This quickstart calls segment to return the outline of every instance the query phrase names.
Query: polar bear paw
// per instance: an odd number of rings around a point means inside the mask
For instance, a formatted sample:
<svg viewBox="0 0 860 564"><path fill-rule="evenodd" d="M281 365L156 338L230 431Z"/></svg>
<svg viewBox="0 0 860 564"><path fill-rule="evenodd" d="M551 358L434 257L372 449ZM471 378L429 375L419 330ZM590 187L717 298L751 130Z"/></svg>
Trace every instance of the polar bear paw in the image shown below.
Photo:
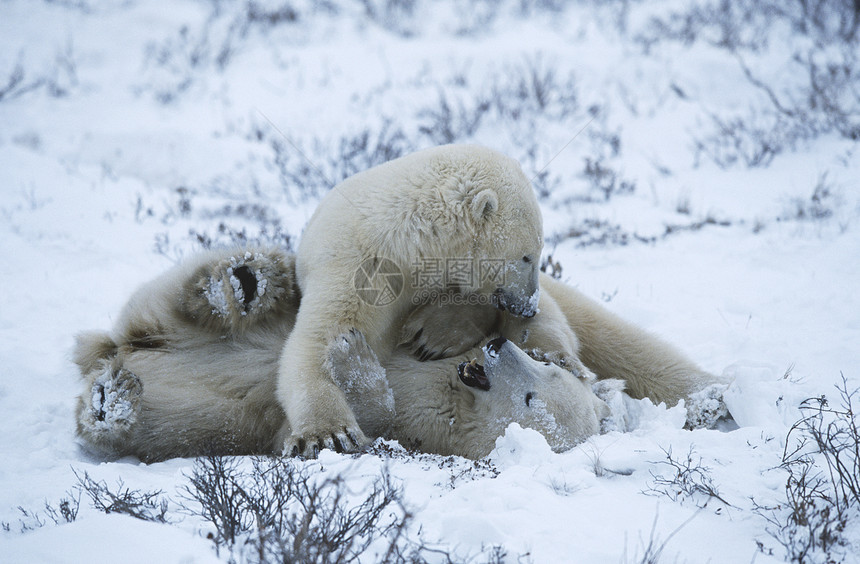
<svg viewBox="0 0 860 564"><path fill-rule="evenodd" d="M370 442L358 426L344 426L335 431L328 431L317 429L306 430L299 433L292 433L284 442L284 453L290 456L299 456L310 459L317 458L320 452L325 449L340 453L356 452L365 446Z"/></svg>
<svg viewBox="0 0 860 564"><path fill-rule="evenodd" d="M209 275L204 294L212 309L212 314L222 317L242 316L250 314L261 313L272 309L274 305L271 295L267 295L270 276L277 266L266 254L248 252L240 257L231 257L218 263Z"/></svg>
<svg viewBox="0 0 860 564"><path fill-rule="evenodd" d="M537 348L524 351L531 357L540 362L548 362L556 365L570 372L578 378L587 382L592 383L597 380L596 375L584 365L576 355L572 355L562 352L545 352Z"/></svg>
<svg viewBox="0 0 860 564"><path fill-rule="evenodd" d="M96 436L111 437L119 437L129 432L132 426L137 420L141 406L143 386L139 378L127 369L108 366L93 382L89 394L85 393L81 396L84 406L80 413L79 420L82 430Z"/></svg>
<svg viewBox="0 0 860 564"><path fill-rule="evenodd" d="M687 420L685 425L686 429L714 428L718 420L729 416L728 409L723 399L723 394L728 387L726 384L713 384L691 395L685 402L687 413Z"/></svg>
<svg viewBox="0 0 860 564"><path fill-rule="evenodd" d="M293 265L286 257L275 251L263 252L247 250L211 263L201 268L189 282L190 286L185 307L192 317L204 323L237 328L242 328L269 313L297 302L298 296Z"/></svg>
<svg viewBox="0 0 860 564"><path fill-rule="evenodd" d="M352 329L330 340L327 351L325 366L330 372L334 381L343 392L351 409L355 415L360 428L370 437L385 436L393 426L395 413L394 395L388 383L385 370L379 362L376 355L359 330Z"/></svg>

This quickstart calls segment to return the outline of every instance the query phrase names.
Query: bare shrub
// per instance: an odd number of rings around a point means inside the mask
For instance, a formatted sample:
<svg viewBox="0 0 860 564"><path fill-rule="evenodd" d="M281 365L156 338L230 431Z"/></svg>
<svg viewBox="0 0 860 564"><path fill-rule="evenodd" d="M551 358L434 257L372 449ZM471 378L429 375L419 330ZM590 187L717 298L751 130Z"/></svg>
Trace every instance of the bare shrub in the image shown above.
<svg viewBox="0 0 860 564"><path fill-rule="evenodd" d="M651 242L657 239L644 238L625 230L619 225L597 218L588 218L566 230L552 235L547 238L547 244L555 246L567 240L573 240L576 248L595 246L625 246L634 241Z"/></svg>
<svg viewBox="0 0 860 564"><path fill-rule="evenodd" d="M685 458L674 458L671 447L664 449L665 459L654 463L667 467L667 472L656 474L650 470L652 479L644 493L648 495L657 495L667 497L673 501L691 500L697 507L705 508L714 498L728 507L732 506L721 495L710 474L710 469L702 464L702 457L696 458L694 447L691 446Z"/></svg>
<svg viewBox="0 0 860 564"><path fill-rule="evenodd" d="M590 191L601 195L604 201L609 201L612 196L624 194L632 194L635 190L635 183L631 181L621 178L620 174L611 168L601 158L593 159L586 156L582 177L587 181Z"/></svg>
<svg viewBox="0 0 860 564"><path fill-rule="evenodd" d="M689 45L701 41L717 47L732 49L759 50L767 44L767 31L775 12L775 8L770 2L710 0L691 2L683 10L672 11L663 17L653 16L647 26L635 35L634 40L644 47L646 53L654 45L664 41L674 41Z"/></svg>
<svg viewBox="0 0 860 564"><path fill-rule="evenodd" d="M851 549L844 535L848 523L860 519L860 426L854 405L859 389L850 390L843 374L841 382L837 387L840 402L838 407L831 406L825 395L804 400L800 406L803 416L789 430L780 468L788 473L785 488L785 501L773 507L763 506L755 503L755 512L768 522L767 532L783 547L788 560L799 563L813 561L840 562Z"/></svg>
<svg viewBox="0 0 860 564"><path fill-rule="evenodd" d="M235 228L221 221L213 231L190 228L189 235L202 249L207 249L231 246L274 246L289 252L293 252L292 234L284 231L280 224L268 225L263 225L255 232L248 232L247 227Z"/></svg>
<svg viewBox="0 0 860 564"><path fill-rule="evenodd" d="M0 101L13 99L31 91L38 89L43 83L43 79L37 79L26 83L26 72L20 60L10 71L5 80L5 84L0 85Z"/></svg>
<svg viewBox="0 0 860 564"><path fill-rule="evenodd" d="M841 202L840 198L835 187L828 180L828 174L825 172L820 175L810 197L806 198L795 198L791 200L785 212L779 219L784 220L809 221L821 221L831 218Z"/></svg>
<svg viewBox="0 0 860 564"><path fill-rule="evenodd" d="M473 136L478 129L484 116L490 108L489 102L479 98L468 100L458 98L449 100L449 95L440 89L436 106L425 108L419 111L417 116L422 123L419 127L419 132L427 137L435 144L447 144L468 139Z"/></svg>
<svg viewBox="0 0 860 564"><path fill-rule="evenodd" d="M73 44L69 40L63 48L56 51L53 63L47 70L35 73L34 77L28 79L28 73L25 69L21 57L9 72L5 79L0 79L0 102L11 100L32 92L43 91L52 97L59 98L69 95L74 88L78 86L77 65Z"/></svg>
<svg viewBox="0 0 860 564"><path fill-rule="evenodd" d="M804 34L820 34L838 38L845 41L852 41L857 39L860 22L860 4L854 0L794 0L780 13L792 23L793 28ZM773 6L779 8L782 3L772 1Z"/></svg>
<svg viewBox="0 0 860 564"><path fill-rule="evenodd" d="M296 143L270 123L270 127L257 126L251 134L252 138L269 145L273 152L273 162L277 170L284 193L291 204L316 199L347 177L401 156L411 151L413 146L400 127L395 126L391 120L385 120L379 128L367 128L356 133L343 134L335 143L327 143L319 139L312 140L309 150Z"/></svg>
<svg viewBox="0 0 860 564"><path fill-rule="evenodd" d="M197 460L185 491L187 499L196 505L185 505L186 511L201 516L214 527L212 538L217 547L225 547L234 555L243 560L263 562L352 562L368 552L378 539L385 539L387 544L382 553L390 557L400 552L399 543L412 516L399 506L400 492L385 473L376 479L365 492L351 492L341 475L319 478L312 469L302 467L287 458L251 458L251 470L243 469L240 459L212 456ZM350 502L356 497L360 499L356 505Z"/></svg>
<svg viewBox="0 0 860 564"><path fill-rule="evenodd" d="M80 489L67 492L67 496L60 499L56 506L46 501L42 512L28 510L21 506L17 508L20 514L18 525L19 532L24 533L45 526L50 519L55 525L74 522L77 517L80 506ZM11 532L11 524L7 522L1 522L0 528L7 532Z"/></svg>
<svg viewBox="0 0 860 564"><path fill-rule="evenodd" d="M191 88L202 73L214 69L221 72L229 66L244 43L255 34L264 35L278 26L295 24L304 16L292 2L272 3L253 1L231 3L213 0L208 15L199 26L182 25L175 34L162 40L148 43L145 52L145 61L148 68L147 81L137 88L142 92L150 92L161 104L170 104Z"/></svg>
<svg viewBox="0 0 860 564"><path fill-rule="evenodd" d="M167 516L168 504L161 491L148 492L127 488L121 480L117 483L116 489L112 489L103 481L99 482L92 479L87 472L80 473L73 470L78 483L55 505L45 501L44 511L32 511L18 506L21 517L19 521L20 531L24 532L45 526L50 521L57 525L74 522L78 517L81 495L85 494L89 497L93 508L104 513L117 513L131 516L142 520L163 523L171 523ZM2 528L7 531L11 531L11 524L3 522Z"/></svg>
<svg viewBox="0 0 860 564"><path fill-rule="evenodd" d="M521 62L507 64L490 75L481 85L470 85L468 77L459 72L446 82L451 88L439 91L435 102L416 111L419 126L418 133L436 144L470 141L480 137L487 130L502 131L517 139L517 145L525 148L522 154L516 156L530 175L538 197L543 200L550 198L556 188L563 185L561 177L548 169L548 165L559 153L559 145L547 143L546 131L565 123L565 133L571 129L578 132L563 145L562 150L584 130L589 129L589 136L595 154L617 157L620 149L620 139L617 133L605 132L605 126L598 131L589 127L598 116L603 117L603 106L597 103L584 108L579 99L577 82L573 73L564 71L538 53L524 58ZM627 182L623 188L633 185Z"/></svg>
<svg viewBox="0 0 860 564"><path fill-rule="evenodd" d="M559 78L557 69L546 61L539 55L525 58L522 63L510 66L494 78L488 97L495 112L502 118L517 120L528 118L534 119L535 115L544 115L557 119L562 119L577 112L579 108L576 81L572 72L563 78Z"/></svg>
<svg viewBox="0 0 860 564"><path fill-rule="evenodd" d="M76 521L82 493L89 497L93 508L104 513L118 513L157 523L172 524L182 515L202 518L211 529L207 537L213 541L217 552L225 551L229 562L273 563L277 562L344 563L364 561L419 564L430 562L499 563L510 561L507 549L500 545L485 546L473 553L455 552L443 543L428 543L421 535L420 527L413 526L414 516L403 500L403 491L384 469L368 480L363 477L353 482L348 471L334 474L325 473L319 464L280 457L234 457L210 456L197 459L176 502L159 492L130 489L119 479L115 488L93 479L85 472L74 471L78 484L56 506L46 503L44 512L20 509L19 529L23 533L42 527L50 522L61 524ZM491 462L413 453L378 442L371 448L384 458L401 458L409 462L428 463L451 471L450 488L458 481L498 476L498 471ZM530 562L529 554L519 554L512 561ZM6 532L12 532L11 523L3 522L0 526Z"/></svg>
<svg viewBox="0 0 860 564"><path fill-rule="evenodd" d="M234 245L273 245L288 251L293 250L293 237L299 226L285 225L271 202L273 195L261 189L254 180L249 187L235 188L233 180L217 178L204 184L175 187L168 198L160 198L153 203L138 195L134 210L135 222L157 221L171 229L156 235L155 251L171 259L181 256L189 241L205 249ZM316 138L312 141L312 150L303 149L287 137L270 121L268 125L258 125L249 134L249 139L271 146L273 168L277 170L286 204L293 205L318 199L339 182L352 175L406 154L412 147L402 130L386 121L377 129L367 128L356 133L341 135L333 145ZM187 225L187 239L175 226ZM228 199L233 203L221 203Z"/></svg>
<svg viewBox="0 0 860 564"><path fill-rule="evenodd" d="M520 159L521 164L524 170L531 171L535 171L531 178L531 182L534 189L539 200L547 200L552 196L556 189L563 185L562 179L560 175L551 173L549 166L553 160L551 158L548 162L541 157L547 153L547 147L541 146L537 140L535 140Z"/></svg>
<svg viewBox="0 0 860 564"><path fill-rule="evenodd" d="M822 45L817 37L815 46L804 50L796 50L789 61L797 76L803 77L805 81L780 93L753 72L741 56L736 55L749 82L765 93L776 113L792 122L794 130L799 134L804 133L809 137L835 132L848 139L855 140L860 139L860 57L857 53L858 41L836 41L828 37Z"/></svg>
<svg viewBox="0 0 860 564"><path fill-rule="evenodd" d="M679 41L688 45L701 41L727 51L735 57L750 84L764 94L765 102L733 116L711 116L714 131L696 139L697 157L702 153L723 168L739 163L749 167L768 166L776 155L795 148L798 142L833 133L851 140L860 139L860 63L858 27L860 23L860 4L852 0L741 1L709 0L695 3L664 18L655 18L637 38L647 51L662 40ZM785 75L792 79L779 87L764 74L775 67L771 58L757 70L750 62L769 47L773 37L792 38L792 42L784 52Z"/></svg>
<svg viewBox="0 0 860 564"><path fill-rule="evenodd" d="M131 516L141 520L162 523L169 523L170 521L167 516L168 502L161 491L144 491L128 489L120 479L115 490L110 488L104 481L98 482L92 479L86 471L81 474L75 471L79 489L89 497L93 508L108 514L117 513Z"/></svg>
<svg viewBox="0 0 860 564"><path fill-rule="evenodd" d="M538 12L559 12L563 10L566 4L566 0L519 0L518 5L519 10L522 15L528 16Z"/></svg>
<svg viewBox="0 0 860 564"><path fill-rule="evenodd" d="M317 466L303 466L291 459L278 457L252 457L250 470L239 458L208 457L197 460L184 493L184 511L204 518L215 529L210 535L217 547L228 549L232 561L344 563L364 561L424 563L430 556L435 561L449 562L474 560L453 555L443 548L426 545L411 532L412 513L404 506L401 490L384 471L359 492L350 488L343 474L321 475ZM502 547L491 547L488 555L491 559L505 552Z"/></svg>
<svg viewBox="0 0 860 564"><path fill-rule="evenodd" d="M554 261L552 254L549 254L541 260L540 267L540 271L545 273L554 279L558 280L561 279L563 268L559 261Z"/></svg>
<svg viewBox="0 0 860 564"><path fill-rule="evenodd" d="M416 24L415 17L417 0L360 0L365 9L365 15L372 21L389 31L404 37L408 37L416 34Z"/></svg>
<svg viewBox="0 0 860 564"><path fill-rule="evenodd" d="M68 497L63 498L57 503L56 507L46 502L45 507L45 514L56 524L70 523L75 521L80 507L80 490L75 493L70 493Z"/></svg>
<svg viewBox="0 0 860 564"><path fill-rule="evenodd" d="M699 231L708 226L728 227L732 225L732 221L718 219L708 214L705 218L685 224L665 224L664 231L662 237L663 239L672 235L684 232L692 232Z"/></svg>
<svg viewBox="0 0 860 564"><path fill-rule="evenodd" d="M727 169L739 163L749 168L767 167L776 156L788 150L793 150L799 142L812 138L815 132L804 122L791 119L784 115L771 112L763 112L752 108L745 113L723 118L713 113L710 117L713 128L710 132L695 138L696 164L704 155L721 168Z"/></svg>
<svg viewBox="0 0 860 564"><path fill-rule="evenodd" d="M289 252L293 251L292 235L283 227L280 219L269 206L251 202L236 204L227 204L215 209L202 209L198 214L199 219L207 221L218 220L217 226L212 230L194 227L189 229L189 236L205 249L236 245L243 246L275 246ZM253 225L253 230L249 231L248 224Z"/></svg>

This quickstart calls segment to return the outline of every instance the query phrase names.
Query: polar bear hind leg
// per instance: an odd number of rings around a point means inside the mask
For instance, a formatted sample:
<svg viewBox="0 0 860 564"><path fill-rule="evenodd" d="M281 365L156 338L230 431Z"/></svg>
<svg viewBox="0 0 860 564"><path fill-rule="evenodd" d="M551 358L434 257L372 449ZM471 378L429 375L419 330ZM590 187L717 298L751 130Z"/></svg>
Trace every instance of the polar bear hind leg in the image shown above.
<svg viewBox="0 0 860 564"><path fill-rule="evenodd" d="M277 314L287 307L296 307L298 300L298 291L295 281L294 258L274 249L237 251L233 253L220 252L199 266L186 282L183 289L182 308L188 316L206 326L217 330L225 328L240 331L270 314Z"/></svg>
<svg viewBox="0 0 860 564"><path fill-rule="evenodd" d="M96 369L85 376L86 389L79 397L76 413L78 435L90 445L113 454L121 452L122 444L128 439L142 408L143 385L136 375L122 367L117 359L101 361Z"/></svg>

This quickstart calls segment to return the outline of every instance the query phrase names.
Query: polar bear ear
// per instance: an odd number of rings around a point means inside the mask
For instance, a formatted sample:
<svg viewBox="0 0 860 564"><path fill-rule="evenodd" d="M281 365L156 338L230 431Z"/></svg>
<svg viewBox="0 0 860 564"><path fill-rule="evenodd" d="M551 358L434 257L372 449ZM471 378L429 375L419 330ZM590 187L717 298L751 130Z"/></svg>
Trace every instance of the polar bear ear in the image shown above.
<svg viewBox="0 0 860 564"><path fill-rule="evenodd" d="M471 205L472 215L476 221L481 221L490 217L498 209L498 198L495 192L490 189L485 189L474 196Z"/></svg>

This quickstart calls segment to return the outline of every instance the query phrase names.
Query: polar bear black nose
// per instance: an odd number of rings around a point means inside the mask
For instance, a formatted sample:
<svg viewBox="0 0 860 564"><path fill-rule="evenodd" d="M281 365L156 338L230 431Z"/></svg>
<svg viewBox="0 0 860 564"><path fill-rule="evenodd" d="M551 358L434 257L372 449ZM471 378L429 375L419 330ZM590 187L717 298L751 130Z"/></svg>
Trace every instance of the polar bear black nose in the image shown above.
<svg viewBox="0 0 860 564"><path fill-rule="evenodd" d="M508 340L502 336L488 342L486 346L487 350L494 354L498 354L504 344Z"/></svg>

